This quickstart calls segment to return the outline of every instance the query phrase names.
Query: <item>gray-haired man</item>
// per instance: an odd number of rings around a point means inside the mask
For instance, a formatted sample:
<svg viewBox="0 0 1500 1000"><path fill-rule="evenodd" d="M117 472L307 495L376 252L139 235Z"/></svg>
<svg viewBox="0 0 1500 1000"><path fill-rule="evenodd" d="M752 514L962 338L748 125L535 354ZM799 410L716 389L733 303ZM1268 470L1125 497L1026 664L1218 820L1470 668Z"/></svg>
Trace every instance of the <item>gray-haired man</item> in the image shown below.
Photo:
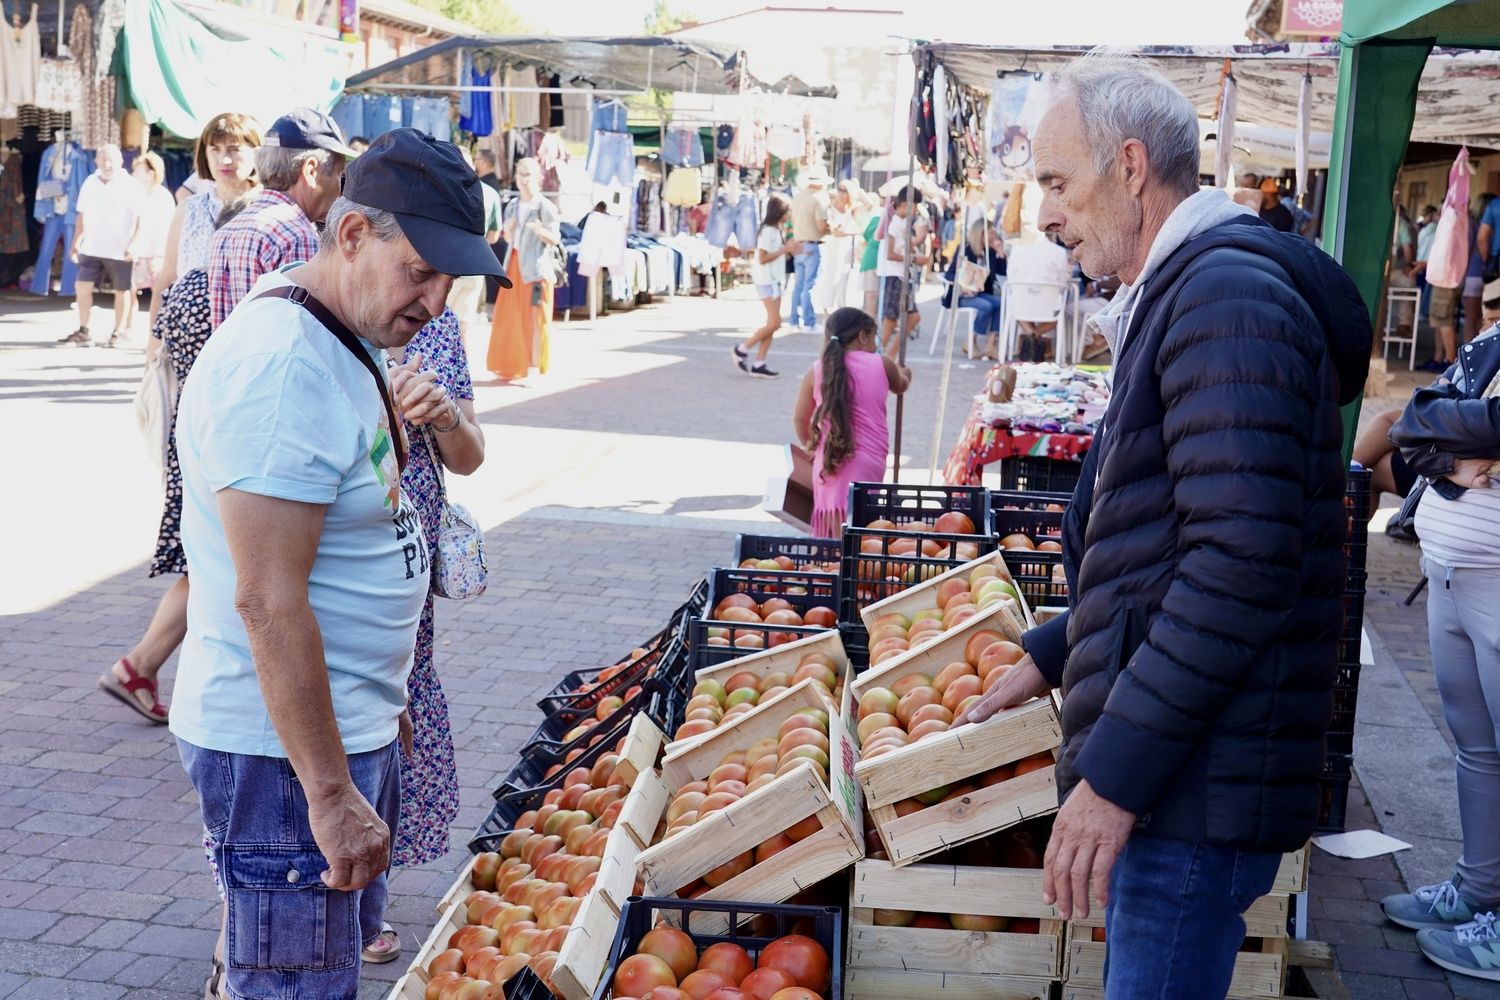
<svg viewBox="0 0 1500 1000"><path fill-rule="evenodd" d="M261 276L287 263L310 260L318 249L317 223L321 223L340 191L340 181L346 162L357 154L345 144L338 125L330 116L308 108L300 108L276 120L266 132L256 154L257 173L263 188L243 213L215 233L209 265L211 320L216 329Z"/></svg>

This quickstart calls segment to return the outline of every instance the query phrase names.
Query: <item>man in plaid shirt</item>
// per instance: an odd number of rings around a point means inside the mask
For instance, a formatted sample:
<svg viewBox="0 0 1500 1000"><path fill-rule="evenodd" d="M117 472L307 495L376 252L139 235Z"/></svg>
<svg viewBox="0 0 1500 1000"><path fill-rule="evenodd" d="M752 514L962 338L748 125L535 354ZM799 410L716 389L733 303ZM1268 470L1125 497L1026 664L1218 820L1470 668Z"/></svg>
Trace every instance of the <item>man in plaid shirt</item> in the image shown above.
<svg viewBox="0 0 1500 1000"><path fill-rule="evenodd" d="M263 187L243 212L215 233L209 264L211 318L216 329L250 290L260 276L285 264L310 260L318 250L318 233L315 223L320 223L339 194L345 162L356 155L344 142L339 127L330 116L308 108L300 108L274 121L256 152L257 171Z"/></svg>

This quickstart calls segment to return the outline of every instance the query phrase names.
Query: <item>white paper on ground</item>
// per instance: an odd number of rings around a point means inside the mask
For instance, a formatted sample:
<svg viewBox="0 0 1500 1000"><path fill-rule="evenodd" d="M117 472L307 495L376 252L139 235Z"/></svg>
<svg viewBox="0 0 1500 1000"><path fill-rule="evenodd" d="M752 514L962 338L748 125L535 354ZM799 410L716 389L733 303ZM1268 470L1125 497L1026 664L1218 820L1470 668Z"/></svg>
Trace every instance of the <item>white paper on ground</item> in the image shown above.
<svg viewBox="0 0 1500 1000"><path fill-rule="evenodd" d="M1374 830L1360 830L1312 838L1312 843L1329 854L1348 859L1365 859L1410 848L1412 845Z"/></svg>

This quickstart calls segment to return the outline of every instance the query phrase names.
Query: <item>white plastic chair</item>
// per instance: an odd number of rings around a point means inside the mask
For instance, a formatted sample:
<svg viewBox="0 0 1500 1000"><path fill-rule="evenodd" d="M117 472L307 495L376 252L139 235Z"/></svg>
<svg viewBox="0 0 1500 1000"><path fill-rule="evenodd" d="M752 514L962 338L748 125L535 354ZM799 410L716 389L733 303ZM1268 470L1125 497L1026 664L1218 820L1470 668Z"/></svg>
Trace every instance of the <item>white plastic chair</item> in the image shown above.
<svg viewBox="0 0 1500 1000"><path fill-rule="evenodd" d="M1066 317L1071 293L1076 292L1076 283L1030 282L1008 280L1004 286L999 343L999 356L1003 362L1009 360L1014 352L1020 322L1056 324L1054 334L1055 344L1054 357L1059 364L1066 364L1069 356L1066 347L1068 336Z"/></svg>
<svg viewBox="0 0 1500 1000"><path fill-rule="evenodd" d="M1409 370L1414 370L1416 345L1421 294L1420 288L1392 286L1388 289L1386 315L1383 336L1382 358L1386 358L1393 343L1398 347L1398 361L1403 347L1408 351ZM1401 303L1412 303L1412 321L1407 336L1401 336L1396 333L1398 308Z"/></svg>
<svg viewBox="0 0 1500 1000"><path fill-rule="evenodd" d="M960 306L950 310L948 307L940 307L936 329L930 342L928 351L929 355L934 354L938 343L945 333L945 325L952 315L952 322L956 324L962 322L967 325L967 339L966 356L972 359L976 348L976 328L978 309ZM945 278L942 281L944 297L949 293L952 283Z"/></svg>

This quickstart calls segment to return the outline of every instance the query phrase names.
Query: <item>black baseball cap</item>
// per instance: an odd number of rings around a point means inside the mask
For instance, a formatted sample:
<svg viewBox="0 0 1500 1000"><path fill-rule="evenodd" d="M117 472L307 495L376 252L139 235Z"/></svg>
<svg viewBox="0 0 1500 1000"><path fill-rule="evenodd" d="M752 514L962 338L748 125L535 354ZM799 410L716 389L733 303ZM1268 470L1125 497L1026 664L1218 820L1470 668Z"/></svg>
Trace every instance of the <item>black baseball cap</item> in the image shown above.
<svg viewBox="0 0 1500 1000"><path fill-rule="evenodd" d="M343 195L354 203L391 212L408 240L431 268L450 276L485 275L496 277L504 288L512 287L485 237L484 206L480 180L453 143L441 141L412 128L398 128L380 135L363 153L350 162L343 177Z"/></svg>
<svg viewBox="0 0 1500 1000"><path fill-rule="evenodd" d="M355 158L358 154L346 144L339 126L329 115L311 108L298 108L274 121L262 137L262 145L293 149L324 149L350 159Z"/></svg>

